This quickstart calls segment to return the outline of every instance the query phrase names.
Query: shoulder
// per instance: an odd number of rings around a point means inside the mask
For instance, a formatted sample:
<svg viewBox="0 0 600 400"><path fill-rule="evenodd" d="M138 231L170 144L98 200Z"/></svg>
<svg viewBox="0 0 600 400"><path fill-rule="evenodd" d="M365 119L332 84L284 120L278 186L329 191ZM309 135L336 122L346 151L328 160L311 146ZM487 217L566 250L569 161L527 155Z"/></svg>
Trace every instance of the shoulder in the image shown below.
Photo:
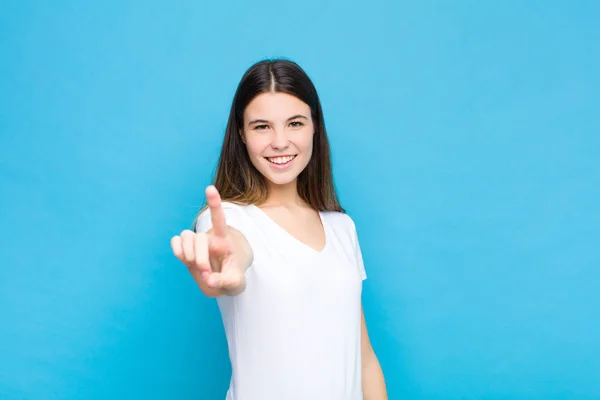
<svg viewBox="0 0 600 400"><path fill-rule="evenodd" d="M354 221L351 216L345 213L336 211L323 211L322 214L330 226L340 230L345 230L351 233L357 230Z"/></svg>
<svg viewBox="0 0 600 400"><path fill-rule="evenodd" d="M363 280L366 279L366 274L364 270L357 229L354 221L350 215L340 212L322 212L324 220L333 233L333 235L337 240L351 259L353 259L356 264L359 268L360 274Z"/></svg>
<svg viewBox="0 0 600 400"><path fill-rule="evenodd" d="M223 201L221 205L225 215L226 224L231 226L239 230L247 223L249 205L239 204L231 202ZM196 232L204 232L210 230L212 227L211 212L210 208L206 207L198 215L194 224Z"/></svg>
<svg viewBox="0 0 600 400"><path fill-rule="evenodd" d="M234 203L232 202L224 201L221 203L222 207L226 214L227 213L240 213L247 214L249 209L250 205Z"/></svg>
<svg viewBox="0 0 600 400"><path fill-rule="evenodd" d="M248 208L251 207L250 205L242 204L235 203L226 201L222 201L221 206L226 213L228 212L235 213L246 213ZM199 215L205 216L206 215L210 216L210 209L209 207L205 207Z"/></svg>

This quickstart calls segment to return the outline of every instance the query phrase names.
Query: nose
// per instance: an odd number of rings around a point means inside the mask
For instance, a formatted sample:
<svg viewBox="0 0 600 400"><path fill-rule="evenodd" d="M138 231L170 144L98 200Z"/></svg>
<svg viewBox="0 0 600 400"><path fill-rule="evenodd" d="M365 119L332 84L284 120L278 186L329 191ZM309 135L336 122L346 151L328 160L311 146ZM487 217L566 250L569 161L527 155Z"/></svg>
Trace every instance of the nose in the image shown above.
<svg viewBox="0 0 600 400"><path fill-rule="evenodd" d="M288 147L289 145L289 139L287 133L285 129L279 128L280 129L275 129L273 130L274 132L271 143L271 148L279 150L284 149Z"/></svg>

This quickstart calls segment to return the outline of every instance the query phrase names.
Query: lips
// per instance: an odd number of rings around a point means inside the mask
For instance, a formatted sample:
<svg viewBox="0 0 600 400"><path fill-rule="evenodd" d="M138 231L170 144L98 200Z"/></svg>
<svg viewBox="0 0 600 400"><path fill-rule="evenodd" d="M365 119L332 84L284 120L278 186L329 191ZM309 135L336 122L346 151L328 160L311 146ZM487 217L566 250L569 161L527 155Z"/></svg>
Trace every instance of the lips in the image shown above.
<svg viewBox="0 0 600 400"><path fill-rule="evenodd" d="M264 158L269 161L271 163L277 165L284 165L288 163L294 159L297 155L290 155L286 156L266 157Z"/></svg>

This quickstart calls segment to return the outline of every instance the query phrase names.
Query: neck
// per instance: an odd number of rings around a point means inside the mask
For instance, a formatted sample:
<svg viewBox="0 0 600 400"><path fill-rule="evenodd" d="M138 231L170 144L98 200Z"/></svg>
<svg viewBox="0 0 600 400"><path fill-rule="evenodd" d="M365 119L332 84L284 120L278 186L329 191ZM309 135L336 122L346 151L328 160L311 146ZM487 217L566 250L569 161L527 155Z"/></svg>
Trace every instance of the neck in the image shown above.
<svg viewBox="0 0 600 400"><path fill-rule="evenodd" d="M297 188L297 180L284 185L277 185L271 184L270 187L269 196L263 206L278 206L291 207L306 206L306 204L301 198L298 193Z"/></svg>

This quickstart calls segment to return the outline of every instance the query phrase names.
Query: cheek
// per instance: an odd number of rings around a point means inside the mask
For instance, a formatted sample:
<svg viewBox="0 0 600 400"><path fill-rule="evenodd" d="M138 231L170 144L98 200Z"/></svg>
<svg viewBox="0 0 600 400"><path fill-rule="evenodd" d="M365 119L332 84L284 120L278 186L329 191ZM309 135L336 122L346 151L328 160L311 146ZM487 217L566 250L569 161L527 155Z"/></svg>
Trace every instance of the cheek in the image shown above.
<svg viewBox="0 0 600 400"><path fill-rule="evenodd" d="M309 134L304 136L299 140L298 145L302 151L308 154L311 154L312 152L314 135L313 134Z"/></svg>
<svg viewBox="0 0 600 400"><path fill-rule="evenodd" d="M266 146L261 140L256 140L259 138L250 137L246 142L246 148L248 153L251 158L261 157L261 155L263 152Z"/></svg>
<svg viewBox="0 0 600 400"><path fill-rule="evenodd" d="M256 148L255 146L247 145L247 150L250 157L253 158L257 157L260 153Z"/></svg>

